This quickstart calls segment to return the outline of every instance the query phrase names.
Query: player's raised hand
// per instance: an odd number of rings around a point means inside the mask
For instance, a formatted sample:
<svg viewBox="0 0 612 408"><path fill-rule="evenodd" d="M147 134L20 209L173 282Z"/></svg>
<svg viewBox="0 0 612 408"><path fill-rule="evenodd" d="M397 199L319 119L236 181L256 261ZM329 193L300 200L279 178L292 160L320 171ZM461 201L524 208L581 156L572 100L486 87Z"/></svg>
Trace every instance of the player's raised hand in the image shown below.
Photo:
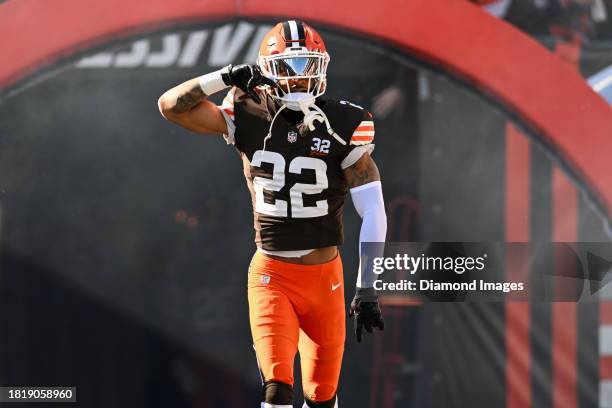
<svg viewBox="0 0 612 408"><path fill-rule="evenodd" d="M353 320L355 335L358 342L361 342L363 335L364 328L368 333L372 333L374 328L378 328L380 331L384 330L384 322L378 301L378 296L373 288L358 288L350 307L349 315Z"/></svg>
<svg viewBox="0 0 612 408"><path fill-rule="evenodd" d="M228 85L236 86L248 94L256 103L260 103L261 99L255 90L256 87L262 85L268 85L273 87L277 86L276 82L269 78L263 75L259 66L251 64L241 64L236 66L228 65L227 79L223 78Z"/></svg>

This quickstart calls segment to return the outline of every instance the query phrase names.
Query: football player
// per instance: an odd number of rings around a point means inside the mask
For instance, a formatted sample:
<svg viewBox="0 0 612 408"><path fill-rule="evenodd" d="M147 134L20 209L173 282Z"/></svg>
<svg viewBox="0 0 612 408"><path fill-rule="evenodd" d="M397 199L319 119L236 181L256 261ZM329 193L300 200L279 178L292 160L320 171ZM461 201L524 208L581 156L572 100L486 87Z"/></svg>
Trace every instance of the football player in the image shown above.
<svg viewBox="0 0 612 408"><path fill-rule="evenodd" d="M374 125L371 113L349 102L321 98L327 87L326 72L330 58L320 35L310 25L294 20L277 24L263 39L257 64L230 65L219 70L185 82L165 92L158 100L159 111L167 119L194 132L223 134L225 141L236 149L242 160L245 177L252 199L257 250L249 267L248 294L251 331L263 382L262 407L293 407L293 364L295 353L299 350L305 399L304 407L338 407L337 390L345 339L344 290L342 265L337 246L343 242L343 206L349 190L355 207L362 219L360 242L385 242L386 218L379 172L370 155L374 148ZM360 268L354 297L349 314L353 319L357 340L361 341L364 331L382 330L384 325L373 284L374 277ZM220 107L211 102L206 97L230 88Z"/></svg>

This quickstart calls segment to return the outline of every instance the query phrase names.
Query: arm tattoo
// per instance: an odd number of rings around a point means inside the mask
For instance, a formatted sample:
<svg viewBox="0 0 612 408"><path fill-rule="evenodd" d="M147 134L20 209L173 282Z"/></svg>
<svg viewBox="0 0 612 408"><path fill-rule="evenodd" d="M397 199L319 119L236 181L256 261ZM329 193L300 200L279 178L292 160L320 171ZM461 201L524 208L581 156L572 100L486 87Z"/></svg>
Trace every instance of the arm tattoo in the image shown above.
<svg viewBox="0 0 612 408"><path fill-rule="evenodd" d="M172 109L173 112L178 114L183 113L188 111L204 99L206 96L199 85L200 84L196 84L192 89L178 96L176 103Z"/></svg>
<svg viewBox="0 0 612 408"><path fill-rule="evenodd" d="M356 187L374 181L381 180L377 166L368 154L364 154L358 161L348 168L344 169L344 174L349 188Z"/></svg>

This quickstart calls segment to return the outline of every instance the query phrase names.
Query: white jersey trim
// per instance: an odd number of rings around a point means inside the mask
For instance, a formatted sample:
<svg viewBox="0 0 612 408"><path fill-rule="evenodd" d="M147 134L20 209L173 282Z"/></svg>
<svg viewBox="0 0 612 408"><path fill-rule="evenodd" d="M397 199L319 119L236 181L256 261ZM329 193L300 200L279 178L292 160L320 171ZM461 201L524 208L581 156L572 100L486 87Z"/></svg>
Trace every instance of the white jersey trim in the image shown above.
<svg viewBox="0 0 612 408"><path fill-rule="evenodd" d="M376 145L369 143L368 144L355 147L347 155L341 163L341 167L343 170L351 166L355 163L366 153L372 154Z"/></svg>
<svg viewBox="0 0 612 408"><path fill-rule="evenodd" d="M227 144L235 145L235 129L236 129L234 121L234 101L233 101L236 89L234 86L228 92L224 98L221 105L217 106L222 114L227 125L228 133L223 135L224 138Z"/></svg>
<svg viewBox="0 0 612 408"><path fill-rule="evenodd" d="M303 256L308 254L314 251L315 249L298 250L288 251L275 251L265 250L261 248L258 248L258 250L265 254L283 257L290 258L295 258Z"/></svg>
<svg viewBox="0 0 612 408"><path fill-rule="evenodd" d="M222 114L227 125L228 132L227 134L223 134L223 136L227 144L235 145L235 131L236 127L233 120L230 117L222 108L219 109Z"/></svg>

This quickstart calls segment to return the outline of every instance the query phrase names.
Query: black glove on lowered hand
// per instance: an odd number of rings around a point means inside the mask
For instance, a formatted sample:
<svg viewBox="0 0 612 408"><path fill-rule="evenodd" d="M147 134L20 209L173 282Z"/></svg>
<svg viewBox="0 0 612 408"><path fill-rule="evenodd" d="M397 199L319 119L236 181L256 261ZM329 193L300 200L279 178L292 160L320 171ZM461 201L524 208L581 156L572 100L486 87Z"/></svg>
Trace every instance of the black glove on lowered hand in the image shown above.
<svg viewBox="0 0 612 408"><path fill-rule="evenodd" d="M228 85L237 87L248 94L256 103L261 103L261 100L254 88L261 85L269 85L275 88L277 85L275 81L263 75L258 65L248 64L242 64L234 66L230 64L227 68L227 72L222 72L222 80Z"/></svg>
<svg viewBox="0 0 612 408"><path fill-rule="evenodd" d="M384 323L378 301L378 297L375 290L372 288L358 288L350 307L349 315L353 320L355 334L358 342L362 341L364 327L368 333L373 333L373 328L377 328L382 331L384 328Z"/></svg>

